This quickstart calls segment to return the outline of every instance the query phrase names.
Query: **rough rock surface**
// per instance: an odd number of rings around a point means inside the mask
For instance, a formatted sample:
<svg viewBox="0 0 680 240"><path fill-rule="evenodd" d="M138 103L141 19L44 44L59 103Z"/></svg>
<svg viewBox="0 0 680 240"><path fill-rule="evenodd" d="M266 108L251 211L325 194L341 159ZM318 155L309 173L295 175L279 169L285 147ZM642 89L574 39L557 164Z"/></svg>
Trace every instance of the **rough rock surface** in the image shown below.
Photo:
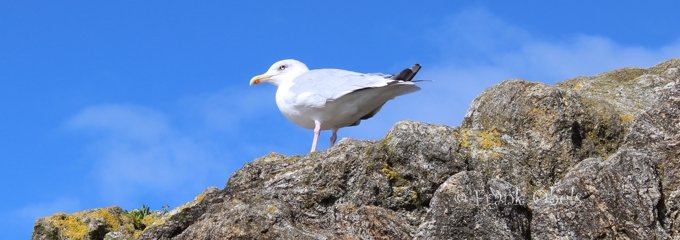
<svg viewBox="0 0 680 240"><path fill-rule="evenodd" d="M519 197L519 193L515 187L500 179L487 179L478 171L462 171L452 176L439 187L431 202L431 207L417 231L416 239L454 238L465 239L471 239L477 237L487 238L492 237L499 239L524 239L530 236L529 228L530 214L526 206Z"/></svg>
<svg viewBox="0 0 680 240"><path fill-rule="evenodd" d="M181 213L170 218L168 222L183 220L177 224L171 224L174 229L163 229L164 225L145 231L142 239L221 239L242 237L300 239L335 238L366 236L374 236L378 238L409 238L415 230L438 186L450 176L465 169L464 158L457 153L456 130L452 128L409 122L399 123L381 142L372 142L348 140L329 150L298 157L288 157L274 153L249 163L231 177L223 191L217 194L206 196L205 204L200 204L185 215ZM186 219L197 219L190 222L182 221Z"/></svg>
<svg viewBox="0 0 680 240"><path fill-rule="evenodd" d="M109 207L84 211L72 214L65 214L61 213L45 218L39 219L35 226L33 234L33 239L47 240L52 239L129 239L134 237L138 237L141 233L140 221L136 223L131 216L119 207ZM149 223L155 220L155 216L149 216L145 222Z"/></svg>
<svg viewBox="0 0 680 240"><path fill-rule="evenodd" d="M537 238L548 238L565 237L575 239L589 238L660 239L678 238L678 227L676 223L679 211L678 198L680 175L677 174L680 166L680 87L675 85L668 88L655 106L636 117L622 145L608 159L594 158L584 160L577 165L562 179L553 186L553 194L531 204L533 210L532 235ZM566 198L576 198L559 203Z"/></svg>
<svg viewBox="0 0 680 240"><path fill-rule="evenodd" d="M590 239L595 238L616 239L673 239L680 235L680 191L680 59L665 62L648 69L623 69L591 77L581 77L560 83L555 86L519 80L504 81L488 89L474 100L460 127L447 127L407 121L396 124L384 139L376 142L347 140L328 150L301 156L268 155L247 164L230 178L223 190L209 190L193 203L176 210L157 224L152 224L141 233L140 239L413 239ZM59 234L66 226L50 224L45 218L36 223L33 239L101 239L110 228L88 228L83 238L69 238Z"/></svg>

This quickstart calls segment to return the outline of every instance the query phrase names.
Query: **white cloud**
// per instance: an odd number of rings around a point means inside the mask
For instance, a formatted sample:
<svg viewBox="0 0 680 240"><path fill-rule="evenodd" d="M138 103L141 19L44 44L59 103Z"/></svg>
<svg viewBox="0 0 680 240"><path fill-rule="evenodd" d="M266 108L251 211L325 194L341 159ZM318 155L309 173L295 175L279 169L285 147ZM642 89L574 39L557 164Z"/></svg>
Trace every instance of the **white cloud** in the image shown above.
<svg viewBox="0 0 680 240"><path fill-rule="evenodd" d="M484 8L476 7L465 10L454 15L441 26L437 27L427 36L438 49L439 59L425 63L420 78L434 80L430 83L421 83L423 90L405 98L396 100L381 113L383 118L396 120L409 117L425 122L454 125L459 124L471 101L486 88L500 81L515 78L551 83L579 76L596 74L624 67L648 67L671 58L680 57L680 40L658 47L626 46L606 37L582 34L575 34L568 38L556 40L542 38L495 16ZM382 121L383 126L373 127L386 129L392 121Z"/></svg>
<svg viewBox="0 0 680 240"><path fill-rule="evenodd" d="M221 151L213 149L210 142L203 142L184 132L179 131L171 126L166 115L151 109L139 106L111 104L94 106L84 109L69 121L68 125L71 129L94 134L94 141L89 147L89 156L93 163L92 177L97 181L101 197L108 201L125 204L132 198L150 194L163 194L176 193L173 195L196 194L196 185L204 184L209 176L227 176L225 172L220 170L225 169L228 162L218 161L218 156L223 157Z"/></svg>
<svg viewBox="0 0 680 240"><path fill-rule="evenodd" d="M82 110L77 114L68 122L68 126L72 128L94 130L101 134L122 139L140 142L152 142L159 141L164 137L172 133L168 121L167 117L163 114L152 109L140 106L119 104L112 104L108 105L100 105L88 107Z"/></svg>
<svg viewBox="0 0 680 240"><path fill-rule="evenodd" d="M623 67L648 67L670 58L680 56L680 41L656 48L646 48L638 46L624 46L605 37L584 35L577 35L565 41L555 42L536 40L521 45L517 50L501 53L493 58L493 62L496 67L510 70L515 74L521 77L533 78L544 81L552 82L574 77L580 75L591 75Z"/></svg>

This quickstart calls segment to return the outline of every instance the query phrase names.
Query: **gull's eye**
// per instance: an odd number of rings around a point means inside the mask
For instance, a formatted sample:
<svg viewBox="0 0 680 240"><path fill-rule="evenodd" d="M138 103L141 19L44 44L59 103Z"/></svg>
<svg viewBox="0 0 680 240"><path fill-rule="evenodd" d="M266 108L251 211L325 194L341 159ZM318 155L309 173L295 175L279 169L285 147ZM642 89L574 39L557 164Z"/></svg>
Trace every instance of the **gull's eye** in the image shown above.
<svg viewBox="0 0 680 240"><path fill-rule="evenodd" d="M286 65L282 65L277 69L280 71L285 70L287 66Z"/></svg>

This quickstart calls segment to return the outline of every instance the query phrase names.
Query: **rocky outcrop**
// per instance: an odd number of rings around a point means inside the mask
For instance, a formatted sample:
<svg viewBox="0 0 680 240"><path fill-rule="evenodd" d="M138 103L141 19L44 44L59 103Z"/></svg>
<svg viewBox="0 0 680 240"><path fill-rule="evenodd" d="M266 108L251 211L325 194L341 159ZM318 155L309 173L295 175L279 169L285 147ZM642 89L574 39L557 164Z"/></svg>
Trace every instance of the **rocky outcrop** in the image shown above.
<svg viewBox="0 0 680 240"><path fill-rule="evenodd" d="M649 69L623 69L591 77L581 77L552 86L519 80L504 81L488 89L474 100L460 128L406 121L396 124L382 140L374 142L346 140L327 150L304 156L289 156L270 154L247 164L230 178L224 189L208 191L198 200L177 210L143 230L139 239L228 239L232 238L259 239L443 239L468 238L491 239L673 238L679 236L680 180L680 60L670 60ZM63 225L46 223L52 217L37 221L33 239L68 239L51 229L63 229ZM88 233L83 239L102 239Z"/></svg>
<svg viewBox="0 0 680 240"><path fill-rule="evenodd" d="M38 220L34 229L33 235L33 239L49 240L50 239L122 239L118 236L128 236L128 238L138 237L141 233L144 223L151 224L159 217L156 215L150 215L144 219L135 219L119 207L104 208L84 211L73 214L64 214L62 213Z"/></svg>
<svg viewBox="0 0 680 240"><path fill-rule="evenodd" d="M380 142L346 140L329 150L303 156L289 157L276 154L271 154L249 163L231 177L223 191L218 194L207 196L208 200L196 207L190 216L199 216L196 221L182 225L187 217L180 214L170 218L168 222L181 221L173 226L181 226L170 231L160 228L153 228L143 234L141 239L221 239L245 237L264 238L307 239L366 236L393 238L409 238L415 230L438 186L454 173L465 170L464 158L457 153L456 130L452 128L409 122L400 123Z"/></svg>
<svg viewBox="0 0 680 240"><path fill-rule="evenodd" d="M534 236L540 238L566 237L576 239L588 238L667 239L679 237L676 221L678 214L678 194L680 177L677 173L680 165L680 90L676 80L675 85L668 85L665 92L655 106L637 116L619 149L606 159L592 158L584 160L571 169L569 173L552 187L552 196L545 196L553 199L540 199L530 205L534 215L532 227ZM559 201L564 196L578 196L574 201L568 201L561 205Z"/></svg>
<svg viewBox="0 0 680 240"><path fill-rule="evenodd" d="M32 239L37 240L66 239L73 240L88 240L92 239L119 240L138 239L145 229L164 223L169 218L175 215L199 204L208 194L212 194L218 191L216 188L208 188L193 200L169 212L159 211L152 211L147 207L126 211L118 207L108 207L83 211L72 214L57 213L51 216L39 219L35 225Z"/></svg>

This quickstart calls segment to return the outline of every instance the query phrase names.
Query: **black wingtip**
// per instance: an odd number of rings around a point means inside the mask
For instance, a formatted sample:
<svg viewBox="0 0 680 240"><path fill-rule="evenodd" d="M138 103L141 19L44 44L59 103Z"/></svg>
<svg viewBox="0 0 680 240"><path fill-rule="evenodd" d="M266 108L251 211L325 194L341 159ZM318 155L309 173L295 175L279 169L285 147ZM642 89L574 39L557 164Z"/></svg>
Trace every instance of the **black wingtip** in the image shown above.
<svg viewBox="0 0 680 240"><path fill-rule="evenodd" d="M416 64L410 68L405 69L400 72L400 73L393 76L392 75L392 79L396 80L411 81L415 76L421 68L421 66L420 64Z"/></svg>
<svg viewBox="0 0 680 240"><path fill-rule="evenodd" d="M415 76L419 71L421 69L421 65L420 64L416 64L410 68L412 72L408 77L407 81L412 81Z"/></svg>

